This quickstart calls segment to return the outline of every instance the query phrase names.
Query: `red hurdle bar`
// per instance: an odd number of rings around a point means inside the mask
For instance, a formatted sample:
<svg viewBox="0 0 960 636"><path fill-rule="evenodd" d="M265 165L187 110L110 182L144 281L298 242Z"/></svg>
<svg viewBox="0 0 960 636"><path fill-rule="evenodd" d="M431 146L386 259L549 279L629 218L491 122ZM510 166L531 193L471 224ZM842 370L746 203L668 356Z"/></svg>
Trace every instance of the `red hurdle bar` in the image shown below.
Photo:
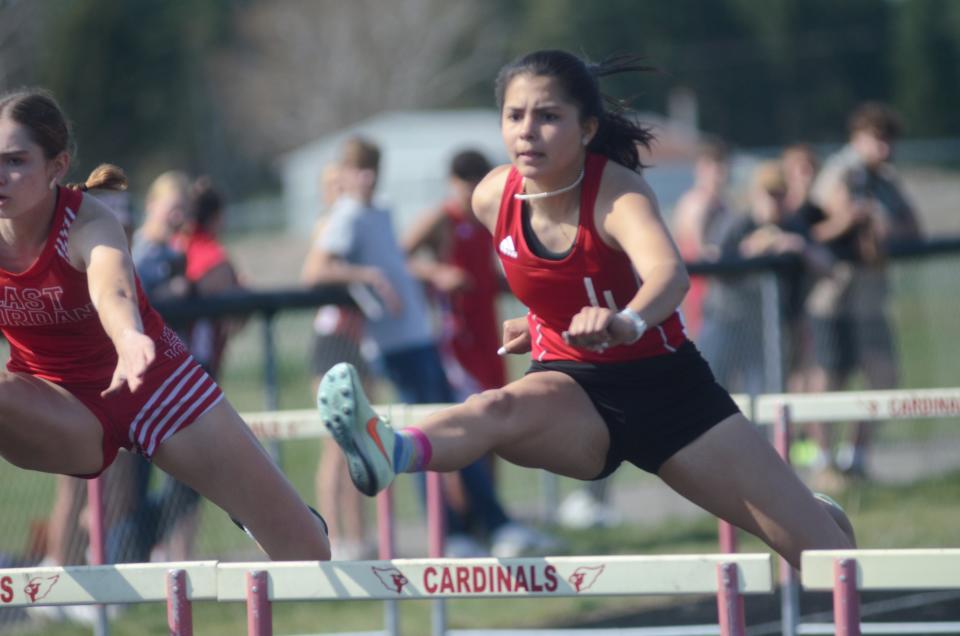
<svg viewBox="0 0 960 636"><path fill-rule="evenodd" d="M167 619L170 636L192 636L192 605L187 593L186 571L182 569L168 571L166 580L167 600Z"/></svg>
<svg viewBox="0 0 960 636"><path fill-rule="evenodd" d="M248 572L246 577L247 585L247 614L248 636L272 636L272 609L269 594L269 580L267 571L260 570Z"/></svg>
<svg viewBox="0 0 960 636"><path fill-rule="evenodd" d="M719 621L721 636L745 636L745 615L743 598L739 591L738 569L735 563L722 563L717 566L718 582L718 589L717 598Z"/></svg>
<svg viewBox="0 0 960 636"><path fill-rule="evenodd" d="M781 619L783 636L795 636L798 632L798 628L800 620L799 605L799 582L797 572L782 555L779 559L779 570L781 589ZM792 436L791 413L789 405L782 405L777 411L773 432L775 449L786 464L791 465L790 453Z"/></svg>
<svg viewBox="0 0 960 636"><path fill-rule="evenodd" d="M857 585L857 565L854 559L845 558L834 561L834 588L833 593L835 632L837 636L860 636L860 619L859 596Z"/></svg>

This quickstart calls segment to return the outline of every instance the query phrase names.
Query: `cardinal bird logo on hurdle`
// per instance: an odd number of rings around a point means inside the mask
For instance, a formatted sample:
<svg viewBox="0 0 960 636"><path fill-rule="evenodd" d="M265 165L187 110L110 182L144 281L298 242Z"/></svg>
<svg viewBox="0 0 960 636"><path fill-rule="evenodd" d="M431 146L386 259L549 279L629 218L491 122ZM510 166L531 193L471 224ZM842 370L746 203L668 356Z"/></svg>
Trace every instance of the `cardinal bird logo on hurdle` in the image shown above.
<svg viewBox="0 0 960 636"><path fill-rule="evenodd" d="M403 587L408 583L408 579L395 567L385 568L372 567L373 572L387 589L398 594L402 592Z"/></svg>
<svg viewBox="0 0 960 636"><path fill-rule="evenodd" d="M41 577L34 577L27 583L24 589L25 593L33 604L46 597L49 592L59 579L59 574L45 578Z"/></svg>
<svg viewBox="0 0 960 636"><path fill-rule="evenodd" d="M597 566L585 566L579 567L569 576L567 580L574 588L577 593L579 593L590 588L595 582L604 569L605 565Z"/></svg>

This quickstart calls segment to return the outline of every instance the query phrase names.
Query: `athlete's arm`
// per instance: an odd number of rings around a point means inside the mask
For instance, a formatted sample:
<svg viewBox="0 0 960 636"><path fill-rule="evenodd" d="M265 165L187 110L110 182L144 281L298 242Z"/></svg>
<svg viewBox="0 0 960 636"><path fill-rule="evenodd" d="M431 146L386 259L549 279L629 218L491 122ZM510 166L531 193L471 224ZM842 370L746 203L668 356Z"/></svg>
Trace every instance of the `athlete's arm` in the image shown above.
<svg viewBox="0 0 960 636"><path fill-rule="evenodd" d="M104 394L115 391L126 383L132 392L140 386L145 372L156 356L153 340L144 334L138 306L133 266L123 229L112 213L94 198L85 196L70 235L69 251L72 264L87 273L89 294L105 331L113 343L118 355L118 362L112 379Z"/></svg>
<svg viewBox="0 0 960 636"><path fill-rule="evenodd" d="M475 188L472 199L472 206L474 213L478 219L491 233L495 235L500 203L510 167L510 163L494 168Z"/></svg>
<svg viewBox="0 0 960 636"><path fill-rule="evenodd" d="M403 236L401 240L401 247L408 256L422 249L426 249L433 253L438 252L440 239L440 229L448 217L441 206L422 213L412 224L410 228Z"/></svg>
<svg viewBox="0 0 960 636"><path fill-rule="evenodd" d="M611 162L607 164L596 203L597 226L602 239L612 247L626 253L642 282L637 293L626 306L635 312L651 327L660 324L676 311L689 288L689 278L683 261L660 215L654 194L643 178L636 173ZM632 321L604 307L584 307L572 320L566 335L571 344L587 348L601 349L633 341L637 329Z"/></svg>
<svg viewBox="0 0 960 636"><path fill-rule="evenodd" d="M415 278L443 293L450 293L469 287L470 275L459 267L441 262L438 258L444 248L443 228L449 221L446 213L441 206L423 213L401 239L401 247L408 257L407 264L408 269Z"/></svg>

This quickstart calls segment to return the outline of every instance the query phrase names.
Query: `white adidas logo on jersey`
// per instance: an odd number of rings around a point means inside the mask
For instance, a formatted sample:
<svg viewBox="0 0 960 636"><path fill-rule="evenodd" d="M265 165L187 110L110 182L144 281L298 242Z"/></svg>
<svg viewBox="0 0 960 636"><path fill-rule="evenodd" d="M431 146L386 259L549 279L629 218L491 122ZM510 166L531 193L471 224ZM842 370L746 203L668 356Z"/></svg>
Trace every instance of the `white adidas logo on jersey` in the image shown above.
<svg viewBox="0 0 960 636"><path fill-rule="evenodd" d="M510 257L515 259L518 258L518 254L511 236L507 236L499 243L499 251L503 254Z"/></svg>

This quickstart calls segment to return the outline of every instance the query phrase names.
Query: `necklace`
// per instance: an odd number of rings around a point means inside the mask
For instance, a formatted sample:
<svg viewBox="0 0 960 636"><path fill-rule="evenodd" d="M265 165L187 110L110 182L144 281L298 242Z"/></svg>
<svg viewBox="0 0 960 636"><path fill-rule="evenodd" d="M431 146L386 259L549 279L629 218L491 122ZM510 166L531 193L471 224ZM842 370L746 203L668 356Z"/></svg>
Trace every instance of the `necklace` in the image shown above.
<svg viewBox="0 0 960 636"><path fill-rule="evenodd" d="M557 190L545 192L527 194L525 193L516 193L513 195L515 199L523 201L536 200L547 198L568 192L579 186L583 179L585 174L584 168L581 168L579 175L573 183Z"/></svg>

